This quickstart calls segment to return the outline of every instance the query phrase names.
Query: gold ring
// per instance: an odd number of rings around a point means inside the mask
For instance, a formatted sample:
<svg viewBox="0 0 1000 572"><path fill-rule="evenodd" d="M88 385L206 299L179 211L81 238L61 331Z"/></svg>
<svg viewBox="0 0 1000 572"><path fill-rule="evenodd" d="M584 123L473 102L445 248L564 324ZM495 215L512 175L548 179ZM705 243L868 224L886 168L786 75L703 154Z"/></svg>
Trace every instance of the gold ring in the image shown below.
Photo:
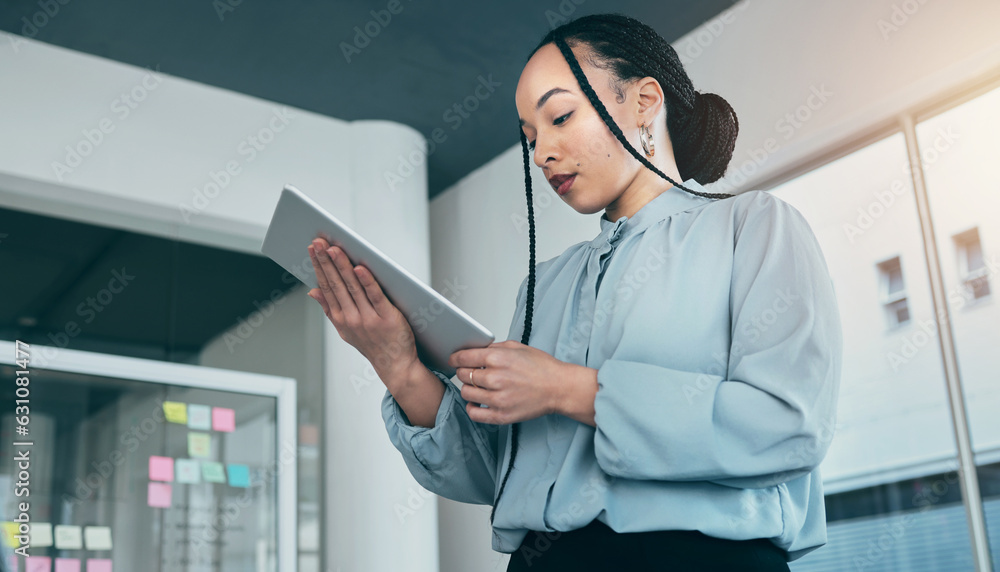
<svg viewBox="0 0 1000 572"><path fill-rule="evenodd" d="M477 389L478 387L479 386L475 384L473 380L474 369L472 370L470 370L470 383L472 383Z"/></svg>

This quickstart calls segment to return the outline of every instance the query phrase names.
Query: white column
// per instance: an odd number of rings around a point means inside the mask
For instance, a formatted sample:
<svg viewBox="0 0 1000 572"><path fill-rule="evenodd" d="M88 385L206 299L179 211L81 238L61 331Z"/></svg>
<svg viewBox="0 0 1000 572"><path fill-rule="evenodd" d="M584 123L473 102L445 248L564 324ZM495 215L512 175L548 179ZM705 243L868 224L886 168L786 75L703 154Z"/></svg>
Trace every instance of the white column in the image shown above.
<svg viewBox="0 0 1000 572"><path fill-rule="evenodd" d="M332 571L393 570L432 572L438 571L437 504L411 477L398 451L390 444L381 415L381 402L385 388L362 355L341 339L332 324L327 321L326 336L326 520L327 569ZM429 252L426 166L422 160L425 141L417 131L386 121L360 121L350 124L350 171L344 175L352 180L351 210L335 214L422 280L429 281ZM401 160L413 169L399 168Z"/></svg>

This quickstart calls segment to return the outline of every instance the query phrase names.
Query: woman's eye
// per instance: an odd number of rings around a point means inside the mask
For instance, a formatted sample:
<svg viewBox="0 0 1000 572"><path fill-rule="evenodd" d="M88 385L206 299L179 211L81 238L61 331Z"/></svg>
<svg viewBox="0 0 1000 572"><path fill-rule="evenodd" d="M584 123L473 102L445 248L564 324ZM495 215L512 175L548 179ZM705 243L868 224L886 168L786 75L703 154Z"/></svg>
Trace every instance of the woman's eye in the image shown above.
<svg viewBox="0 0 1000 572"><path fill-rule="evenodd" d="M559 125L562 123L572 115L572 112L566 114L555 119L553 122L554 125ZM533 150L535 147L535 142L528 142L528 150Z"/></svg>

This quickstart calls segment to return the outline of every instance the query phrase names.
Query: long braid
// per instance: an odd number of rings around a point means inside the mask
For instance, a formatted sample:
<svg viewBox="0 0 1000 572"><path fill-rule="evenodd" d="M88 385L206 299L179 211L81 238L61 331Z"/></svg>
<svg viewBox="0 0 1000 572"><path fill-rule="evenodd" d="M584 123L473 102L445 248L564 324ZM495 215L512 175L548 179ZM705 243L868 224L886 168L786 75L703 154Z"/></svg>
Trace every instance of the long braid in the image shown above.
<svg viewBox="0 0 1000 572"><path fill-rule="evenodd" d="M588 44L604 62L610 61L612 75L618 81L651 76L667 88L668 128L678 168L683 178L693 178L707 184L721 178L732 155L739 126L735 111L724 99L714 94L696 92L673 47L651 28L634 19L618 14L604 14L584 17L563 25L547 34L531 54L549 43L555 43L568 63L581 89L612 133L629 153L645 166L678 188L692 194L713 199L731 198L736 195L721 193L703 193L689 189L673 180L642 156L631 146L590 84L566 40ZM532 323L535 279L535 241L529 149L523 130L519 128L523 158L529 227L529 249L530 253L525 320L521 343L528 345ZM491 511L490 520L492 526L498 504L511 472L518 448L518 422L511 425L511 456ZM591 57L589 61L598 67L606 67ZM616 86L620 102L624 101L620 87Z"/></svg>
<svg viewBox="0 0 1000 572"><path fill-rule="evenodd" d="M527 142L523 130L519 129L524 165L526 194L529 225L529 271L527 289L525 324L521 339L521 344L528 345L532 323L535 277L535 228L534 221L531 179L529 167L529 152ZM490 515L490 521L492 526L499 498L502 494L513 466L518 448L518 423L513 423L511 427L511 457Z"/></svg>

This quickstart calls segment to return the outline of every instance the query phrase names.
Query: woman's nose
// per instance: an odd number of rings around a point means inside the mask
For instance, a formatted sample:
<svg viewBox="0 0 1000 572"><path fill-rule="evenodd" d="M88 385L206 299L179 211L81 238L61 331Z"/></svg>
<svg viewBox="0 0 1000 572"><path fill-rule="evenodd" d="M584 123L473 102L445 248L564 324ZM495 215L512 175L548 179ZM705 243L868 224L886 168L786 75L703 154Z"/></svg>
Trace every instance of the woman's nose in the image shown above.
<svg viewBox="0 0 1000 572"><path fill-rule="evenodd" d="M533 159L535 163L539 168L543 168L549 161L558 161L558 150L552 145L542 141L541 138L536 138L536 146L535 146Z"/></svg>

